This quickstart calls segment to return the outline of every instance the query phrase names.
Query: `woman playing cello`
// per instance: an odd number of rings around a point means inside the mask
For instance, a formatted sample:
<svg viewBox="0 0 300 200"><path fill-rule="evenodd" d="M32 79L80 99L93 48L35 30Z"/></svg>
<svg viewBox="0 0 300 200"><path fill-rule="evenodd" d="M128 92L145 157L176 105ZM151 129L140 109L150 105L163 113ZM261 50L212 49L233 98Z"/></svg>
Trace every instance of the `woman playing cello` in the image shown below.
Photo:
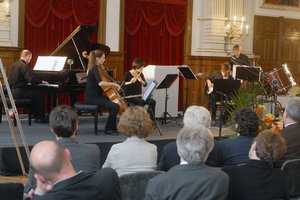
<svg viewBox="0 0 300 200"><path fill-rule="evenodd" d="M109 87L113 88L113 87L119 90L120 86L113 82L109 82L101 79L101 74L104 70L105 55L104 51L100 50L95 50L90 52L89 56L85 55L89 60L88 64L87 77L87 81L86 94L87 92L86 103L91 104L97 105L102 108L107 108L109 111L109 115L105 127L105 134L114 135L118 135L116 127L116 117L118 113L120 108L118 104L110 101L108 97L103 96L103 88L109 88Z"/></svg>

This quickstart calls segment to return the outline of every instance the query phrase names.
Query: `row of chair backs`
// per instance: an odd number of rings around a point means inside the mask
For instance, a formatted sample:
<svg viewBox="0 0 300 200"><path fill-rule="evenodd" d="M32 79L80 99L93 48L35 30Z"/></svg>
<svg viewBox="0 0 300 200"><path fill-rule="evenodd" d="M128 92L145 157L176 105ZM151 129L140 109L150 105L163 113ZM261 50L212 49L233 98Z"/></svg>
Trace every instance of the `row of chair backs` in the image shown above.
<svg viewBox="0 0 300 200"><path fill-rule="evenodd" d="M282 172L283 170L287 176L288 185L289 193L290 197L294 197L296 196L300 197L300 159L291 159L293 160L288 160L284 162L281 168Z"/></svg>
<svg viewBox="0 0 300 200"><path fill-rule="evenodd" d="M158 175L164 172L160 171L150 171L148 172L141 172L129 174L122 175L119 180L122 193L122 199L125 200L140 200L145 198L146 192L146 188L149 180Z"/></svg>

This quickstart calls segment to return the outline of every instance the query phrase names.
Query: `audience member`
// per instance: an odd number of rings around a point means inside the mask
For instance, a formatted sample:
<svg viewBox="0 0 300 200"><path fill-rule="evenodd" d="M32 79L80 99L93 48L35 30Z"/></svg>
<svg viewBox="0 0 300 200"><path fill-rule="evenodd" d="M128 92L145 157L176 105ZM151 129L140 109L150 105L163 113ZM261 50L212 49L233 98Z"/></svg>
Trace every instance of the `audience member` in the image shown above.
<svg viewBox="0 0 300 200"><path fill-rule="evenodd" d="M186 111L184 114L183 122L185 126L193 128L197 128L200 126L204 126L208 128L210 127L211 121L211 117L210 113L205 107L199 106L191 106L186 109ZM177 146L175 141L171 142L164 146L158 165L157 170L162 171L167 171L173 167L173 166L181 164L180 163L180 158L177 152Z"/></svg>
<svg viewBox="0 0 300 200"><path fill-rule="evenodd" d="M209 167L204 164L214 144L214 140L211 132L208 128L200 126L196 129L188 127L184 127L180 132L177 138L178 153L181 159L180 165L175 166L167 172L155 177L149 181L146 191L146 200L163 200L170 199L174 200L193 199L206 199L221 200L226 199L227 196L229 179L225 173L218 169Z"/></svg>
<svg viewBox="0 0 300 200"><path fill-rule="evenodd" d="M283 115L283 119L285 126L285 127L282 132L282 137L286 140L287 146L287 151L284 157L284 160L295 159L299 159L300 157L300 100L298 99L291 99L287 104L285 108L285 111Z"/></svg>
<svg viewBox="0 0 300 200"><path fill-rule="evenodd" d="M284 155L286 148L285 140L283 138L280 134L276 133L266 130L259 134L255 139L253 143L249 152L249 156L250 160L246 164L242 166L232 166L224 167L223 170L225 172L229 175L229 188L228 199L233 200L248 200L261 199L265 200L284 199L288 199L287 181L285 176L283 172L278 169L273 169L273 163L277 161Z"/></svg>
<svg viewBox="0 0 300 200"><path fill-rule="evenodd" d="M118 131L128 137L124 142L117 144L113 145L108 155L103 167L110 167L116 170L119 176L125 174L137 172L142 171L154 171L156 167L157 159L157 148L155 145L148 143L145 139L153 130L152 121L148 112L143 107L137 106L133 106L128 108L127 108L120 118L118 126Z"/></svg>
<svg viewBox="0 0 300 200"><path fill-rule="evenodd" d="M70 106L65 105L61 105L56 107L51 111L50 116L50 123L51 131L56 135L57 141L70 151L72 158L71 162L74 167L76 172L82 170L82 171L95 173L100 167L100 151L97 145L93 144L81 144L76 141L75 137L78 127L78 121L76 111ZM36 181L34 177L34 171L30 168L29 174L29 178L25 188L26 192L32 189L36 188ZM29 194L33 192L32 190Z"/></svg>
<svg viewBox="0 0 300 200"><path fill-rule="evenodd" d="M256 113L250 109L242 109L236 113L234 118L237 125L237 130L238 136L233 139L225 139L220 141L216 143L214 148L211 153L206 163L208 165L216 167L220 167L228 165L229 166L233 166L243 164L249 160L248 155L249 150L251 146L253 139L257 136L258 132L259 125L259 121L258 117Z"/></svg>
<svg viewBox="0 0 300 200"><path fill-rule="evenodd" d="M83 172L76 172L71 163L71 156L69 151L56 141L44 141L35 145L31 152L30 159L30 163L35 172L35 177L37 181L37 186L32 199L35 200L63 200L67 199L78 200L91 199L95 200L106 199L121 199L121 194L118 176L114 170L108 168L106 169L99 170L94 174Z"/></svg>

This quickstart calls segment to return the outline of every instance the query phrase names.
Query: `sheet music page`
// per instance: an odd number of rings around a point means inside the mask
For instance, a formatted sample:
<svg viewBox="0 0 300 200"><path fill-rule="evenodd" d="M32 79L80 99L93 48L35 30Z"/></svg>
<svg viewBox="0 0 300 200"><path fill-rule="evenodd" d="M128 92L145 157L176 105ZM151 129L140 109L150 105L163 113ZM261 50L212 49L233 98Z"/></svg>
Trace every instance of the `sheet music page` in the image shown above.
<svg viewBox="0 0 300 200"><path fill-rule="evenodd" d="M150 95L151 95L157 84L154 80L150 85L147 90L142 97L143 100L146 101Z"/></svg>
<svg viewBox="0 0 300 200"><path fill-rule="evenodd" d="M50 71L59 71L63 70L64 66L66 62L67 57L57 56L38 56L38 58L33 70Z"/></svg>

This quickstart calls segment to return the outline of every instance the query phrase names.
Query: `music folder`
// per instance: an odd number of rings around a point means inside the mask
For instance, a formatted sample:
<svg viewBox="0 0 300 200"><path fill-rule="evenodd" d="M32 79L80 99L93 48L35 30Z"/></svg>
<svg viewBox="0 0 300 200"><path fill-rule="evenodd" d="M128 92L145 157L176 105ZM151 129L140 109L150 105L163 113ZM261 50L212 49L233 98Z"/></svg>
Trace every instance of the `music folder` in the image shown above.
<svg viewBox="0 0 300 200"><path fill-rule="evenodd" d="M155 81L153 81L148 88L142 97L143 100L146 101L147 101L149 97L150 97L157 85L157 82Z"/></svg>
<svg viewBox="0 0 300 200"><path fill-rule="evenodd" d="M255 82L260 80L261 73L261 69L258 67L251 67L244 65L241 66L235 65L233 67L233 77L236 79L251 81L255 81Z"/></svg>
<svg viewBox="0 0 300 200"><path fill-rule="evenodd" d="M197 80L197 77L196 76L190 68L190 67L186 65L181 65L183 66L178 67L179 70L184 79L190 79Z"/></svg>
<svg viewBox="0 0 300 200"><path fill-rule="evenodd" d="M157 89L165 89L170 87L177 78L178 76L178 74L167 74L160 84L158 85Z"/></svg>
<svg viewBox="0 0 300 200"><path fill-rule="evenodd" d="M214 82L214 91L217 92L221 92L229 96L230 96L234 95L236 91L240 88L240 80L222 79L215 79Z"/></svg>

